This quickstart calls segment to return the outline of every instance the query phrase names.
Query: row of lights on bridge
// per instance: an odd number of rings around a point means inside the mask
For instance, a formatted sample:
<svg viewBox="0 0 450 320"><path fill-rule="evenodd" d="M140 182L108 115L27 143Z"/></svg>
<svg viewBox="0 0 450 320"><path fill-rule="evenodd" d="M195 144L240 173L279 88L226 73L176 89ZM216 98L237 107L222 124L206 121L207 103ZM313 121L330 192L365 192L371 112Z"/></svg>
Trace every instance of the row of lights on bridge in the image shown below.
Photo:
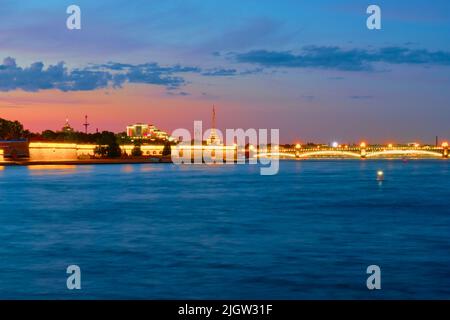
<svg viewBox="0 0 450 320"><path fill-rule="evenodd" d="M336 148L340 148L343 147L336 142L333 142L332 145L332 147ZM449 146L448 142L443 142L441 146L444 148L448 148ZM365 148L367 147L367 143L366 142L362 142L360 145L361 148ZM297 149L301 149L302 147L302 145L300 144L296 144L295 148ZM414 147L420 147L420 144L416 143L415 142ZM388 144L388 148L393 148L393 144ZM344 147L348 147L346 144Z"/></svg>

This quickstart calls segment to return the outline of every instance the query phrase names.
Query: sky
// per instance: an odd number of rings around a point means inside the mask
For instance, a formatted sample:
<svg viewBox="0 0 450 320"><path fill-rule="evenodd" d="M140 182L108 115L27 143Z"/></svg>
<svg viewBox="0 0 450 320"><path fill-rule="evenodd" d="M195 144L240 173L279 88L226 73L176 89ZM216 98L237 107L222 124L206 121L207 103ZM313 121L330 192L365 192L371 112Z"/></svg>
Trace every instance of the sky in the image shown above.
<svg viewBox="0 0 450 320"><path fill-rule="evenodd" d="M30 131L59 130L67 117L74 128L83 130L84 115L89 115L90 131L101 130L124 131L128 124L141 122L154 124L169 132L178 128L193 130L193 120L203 120L205 128L209 127L212 105L216 106L218 128L231 128L280 129L281 142L291 143L315 141L351 143L363 140L380 143L395 143L415 141L433 143L436 136L450 140L450 2L446 0L375 1L347 0L334 1L324 0L307 1L295 0L96 0L28 0L24 1L0 0L0 118L21 121ZM376 3L381 9L382 30L369 30L366 26L367 6ZM68 30L66 8L73 3L81 8L81 30Z"/></svg>

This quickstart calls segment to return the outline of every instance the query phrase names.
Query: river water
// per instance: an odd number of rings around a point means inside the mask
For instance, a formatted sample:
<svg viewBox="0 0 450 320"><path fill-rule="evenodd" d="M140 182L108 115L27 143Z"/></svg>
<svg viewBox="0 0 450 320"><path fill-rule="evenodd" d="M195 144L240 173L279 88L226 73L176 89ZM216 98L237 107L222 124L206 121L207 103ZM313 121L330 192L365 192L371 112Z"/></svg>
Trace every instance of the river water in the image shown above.
<svg viewBox="0 0 450 320"><path fill-rule="evenodd" d="M13 299L96 299L335 299L450 298L450 162L443 160L369 160L281 161L279 175L262 177L257 165L181 166L166 164L24 167L0 167L0 298ZM381 269L381 290L369 291L366 286L367 275L366 270L369 265L378 265ZM66 268L74 264L81 268L81 290L68 290ZM378 170L384 170L385 180L379 183L376 178Z"/></svg>

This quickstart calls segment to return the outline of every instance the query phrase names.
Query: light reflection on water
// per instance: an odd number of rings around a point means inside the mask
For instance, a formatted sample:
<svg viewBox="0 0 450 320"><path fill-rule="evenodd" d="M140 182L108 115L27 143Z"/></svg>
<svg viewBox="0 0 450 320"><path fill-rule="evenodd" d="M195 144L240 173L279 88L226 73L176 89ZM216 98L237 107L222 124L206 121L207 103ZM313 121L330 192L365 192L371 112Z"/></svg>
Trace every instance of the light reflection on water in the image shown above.
<svg viewBox="0 0 450 320"><path fill-rule="evenodd" d="M29 172L30 175L35 176L39 176L58 175L62 176L63 175L73 175L79 173L80 171L84 171L88 170L92 168L92 166L89 166L90 168L82 166L70 165L59 164L55 165L34 165L26 166L26 168Z"/></svg>
<svg viewBox="0 0 450 320"><path fill-rule="evenodd" d="M403 161L282 161L278 176L259 176L259 166L239 165L218 166L153 164L78 166L50 168L8 167L0 173L0 298L169 298L278 299L313 298L450 298L450 195L449 162L436 160ZM79 264L82 270L82 291L75 294L67 290L65 269L70 264ZM382 270L382 291L369 293L365 286L367 265L378 264ZM385 178L381 186L375 177L378 170L383 170Z"/></svg>

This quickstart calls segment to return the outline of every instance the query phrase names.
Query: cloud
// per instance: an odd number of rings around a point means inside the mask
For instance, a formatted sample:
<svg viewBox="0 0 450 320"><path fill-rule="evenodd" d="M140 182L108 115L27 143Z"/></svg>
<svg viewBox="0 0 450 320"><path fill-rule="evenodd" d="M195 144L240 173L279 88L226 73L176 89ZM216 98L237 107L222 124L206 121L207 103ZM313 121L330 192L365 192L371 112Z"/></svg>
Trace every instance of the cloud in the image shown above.
<svg viewBox="0 0 450 320"><path fill-rule="evenodd" d="M234 76L238 74L238 71L235 69L210 69L212 70L208 70L202 73L203 76Z"/></svg>
<svg viewBox="0 0 450 320"><path fill-rule="evenodd" d="M257 69L245 70L240 72L240 75L249 75L261 73L263 72L263 69L261 68L255 68Z"/></svg>
<svg viewBox="0 0 450 320"><path fill-rule="evenodd" d="M133 65L134 64L127 64L111 62L106 63L108 64L98 65L97 68L113 70L120 71L140 71L145 72L165 74L184 73L192 72L196 73L201 72L201 68L190 66L182 66L178 64L171 66L161 66L156 62Z"/></svg>
<svg viewBox="0 0 450 320"><path fill-rule="evenodd" d="M70 72L68 71L63 62L48 66L45 70L43 62L36 62L25 68L17 66L14 58L9 57L4 59L3 63L0 67L0 91L8 91L20 89L27 91L36 91L48 89L57 89L63 91L69 91L92 90L100 88L104 88L108 86L109 82L113 80L114 76L108 73L100 71L93 71L76 69Z"/></svg>
<svg viewBox="0 0 450 320"><path fill-rule="evenodd" d="M191 73L199 73L202 71L200 68L191 66L182 66L178 64L170 66L162 66L155 62L135 65L131 64L127 64L110 62L106 64L95 66L92 68L103 70L110 72L118 72L119 80L115 85L116 87L121 85L126 82L166 86L168 88L178 88L186 84L186 80L182 77L178 76L174 74Z"/></svg>
<svg viewBox="0 0 450 320"><path fill-rule="evenodd" d="M120 88L127 83L163 86L168 90L178 89L189 83L183 75L191 73L214 77L221 76L243 76L261 72L262 68L240 71L236 69L217 68L204 70L198 67L177 65L162 66L155 62L139 64L133 64L110 62L103 64L91 64L86 67L69 70L63 62L46 67L42 62L36 62L27 67L18 66L14 58L6 57L0 67L0 92L17 90L34 91L53 89L64 91L86 91L109 88Z"/></svg>
<svg viewBox="0 0 450 320"><path fill-rule="evenodd" d="M241 75L242 76L255 74L260 73L264 70L261 68L240 71L236 69L230 69L220 68L218 69L210 69L203 72L202 73L203 76L221 77L222 76L237 76Z"/></svg>
<svg viewBox="0 0 450 320"><path fill-rule="evenodd" d="M232 58L237 62L242 63L255 64L266 67L299 68L308 68L331 69L346 71L370 71L374 70L373 63L404 64L450 66L450 52L442 51L431 51L424 49L412 49L404 47L386 47L374 50L360 49L343 49L339 47L319 46L308 46L303 48L301 53L295 54L290 51L277 51L255 50L244 53L236 53L232 54Z"/></svg>
<svg viewBox="0 0 450 320"><path fill-rule="evenodd" d="M186 92L183 91L179 92L168 91L167 94L167 95L172 96L190 96L190 93Z"/></svg>
<svg viewBox="0 0 450 320"><path fill-rule="evenodd" d="M33 63L28 67L23 68L17 65L14 58L6 57L0 67L0 91L10 91L19 89L32 92L41 90L54 89L62 91L87 91L112 87L117 88L121 87L126 83L133 83L157 85L164 86L167 88L178 88L186 84L186 80L182 77L178 76L174 74L193 72L201 72L200 68L192 67L186 67L178 65L170 66L161 66L156 63L141 64L137 65L116 63L109 63L101 65L91 65L85 68L68 70L63 61L55 65L49 65L46 69L42 62L37 62Z"/></svg>

